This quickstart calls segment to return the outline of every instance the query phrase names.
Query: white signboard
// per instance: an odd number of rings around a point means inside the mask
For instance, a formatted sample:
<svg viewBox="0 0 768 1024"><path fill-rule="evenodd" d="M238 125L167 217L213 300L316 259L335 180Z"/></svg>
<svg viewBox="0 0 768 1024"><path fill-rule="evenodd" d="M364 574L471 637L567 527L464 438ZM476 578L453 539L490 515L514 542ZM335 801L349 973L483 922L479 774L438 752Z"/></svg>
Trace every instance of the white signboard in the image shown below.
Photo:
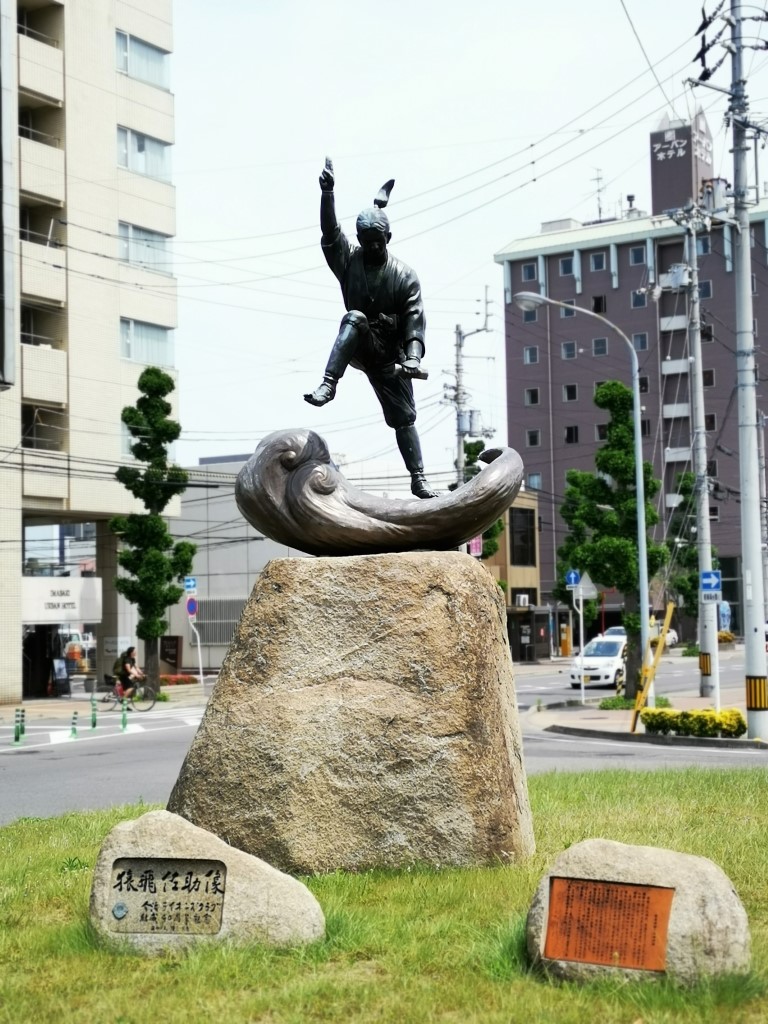
<svg viewBox="0 0 768 1024"><path fill-rule="evenodd" d="M107 659L115 660L132 644L132 640L130 636L108 636L99 640L99 645Z"/></svg>
<svg viewBox="0 0 768 1024"><path fill-rule="evenodd" d="M102 617L102 581L100 577L22 577L21 600L21 621L25 624L36 624L93 623L100 622Z"/></svg>

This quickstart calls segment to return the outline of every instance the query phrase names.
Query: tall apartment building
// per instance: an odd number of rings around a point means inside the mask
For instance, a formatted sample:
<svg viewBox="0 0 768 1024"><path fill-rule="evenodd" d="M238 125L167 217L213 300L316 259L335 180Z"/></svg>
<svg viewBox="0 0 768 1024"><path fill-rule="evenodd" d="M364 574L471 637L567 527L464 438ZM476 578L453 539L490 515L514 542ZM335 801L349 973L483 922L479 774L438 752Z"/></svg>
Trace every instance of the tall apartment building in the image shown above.
<svg viewBox="0 0 768 1024"><path fill-rule="evenodd" d="M702 114L693 123L665 122L650 137L652 204L650 215L636 208L632 195L621 218L584 223L572 220L544 223L539 235L514 241L494 255L504 270L509 444L519 450L525 463L527 488L538 491L541 520L541 603L551 601L557 573L557 552L567 531L559 513L569 468L594 471L595 451L605 438L607 416L593 402L595 387L604 380L620 380L631 386L631 354L623 340L597 320L548 305L524 313L513 302L514 293L531 290L605 316L631 339L640 361L643 451L663 485L657 502L661 520L654 533L660 540L680 499L675 484L680 473L692 470L689 342L689 293L678 265L689 261L684 231L664 213L698 197L702 181L713 178L711 135ZM724 595L732 605L735 629L741 629L739 484L732 228L720 226L697 238L701 305L703 376L711 490L710 513L712 537L723 573ZM768 331L768 203L757 200L751 212L754 309L758 365L761 361L761 333ZM761 382L758 388L758 406L768 413L768 397Z"/></svg>
<svg viewBox="0 0 768 1024"><path fill-rule="evenodd" d="M172 48L172 0L0 0L0 54L2 141L3 312L0 339L0 627L0 703L44 693L54 634L66 623L95 624L99 632L100 670L107 668L108 638L132 636L132 610L119 601L111 582L116 572L116 541L105 526L110 516L138 508L112 476L118 463L131 457L119 412L138 397L136 382L146 363L173 370L177 299L165 241L175 233L175 199L169 158L174 137L174 100L169 88L169 55ZM27 574L33 562L29 539L34 527L92 524L96 540L95 576L33 577Z"/></svg>

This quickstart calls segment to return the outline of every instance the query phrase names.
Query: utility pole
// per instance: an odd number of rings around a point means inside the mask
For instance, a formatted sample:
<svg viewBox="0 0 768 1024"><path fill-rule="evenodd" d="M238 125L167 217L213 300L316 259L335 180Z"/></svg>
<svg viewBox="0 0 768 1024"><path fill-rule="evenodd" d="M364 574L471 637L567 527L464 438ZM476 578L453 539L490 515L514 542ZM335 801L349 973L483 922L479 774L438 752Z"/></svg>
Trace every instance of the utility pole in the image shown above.
<svg viewBox="0 0 768 1024"><path fill-rule="evenodd" d="M706 441L698 267L697 228L709 228L710 218L692 201L682 210L668 211L669 215L686 229L688 251L687 256L689 307L688 339L689 343L690 390L692 401L692 448L695 479L697 555L700 581L712 572L711 530L709 512L710 490ZM697 616L699 649L700 697L710 697L714 693L716 711L720 711L720 690L717 603L719 595L705 593L700 582Z"/></svg>
<svg viewBox="0 0 768 1024"><path fill-rule="evenodd" d="M465 340L475 334L488 331L489 307L488 286L485 286L484 311L483 327L465 333L458 323L455 328L455 386L453 395L449 399L456 407L456 482L459 487L464 483L464 471L465 463L464 440L466 436L476 436L482 432L479 410L468 410L465 405L470 395L464 390L463 375L463 348Z"/></svg>
<svg viewBox="0 0 768 1024"><path fill-rule="evenodd" d="M735 214L738 228L734 249L734 279L736 294L736 339L739 457L741 501L742 567L744 605L743 624L745 647L746 702L749 738L768 736L768 688L764 628L764 597L763 593L757 424L755 356L751 278L751 235L749 219L748 182L747 96L742 61L744 46L742 40L743 15L740 0L730 0L732 84L730 109L733 137Z"/></svg>
<svg viewBox="0 0 768 1024"><path fill-rule="evenodd" d="M729 14L721 16L731 30L731 43L723 44L731 56L731 85L729 90L707 83L725 56L712 68L705 67L696 85L703 85L730 96L728 119L732 125L734 176L733 191L736 232L733 263L735 298L736 366L741 514L742 625L745 644L745 679L748 737L756 738L768 735L768 685L764 629L764 593L761 544L761 525L756 392L754 328L751 286L751 241L748 174L749 130L756 138L763 130L761 126L750 122L747 115L748 105L743 67L743 49L764 49L761 43L743 43L742 26L747 21L764 21L764 14L749 14L754 8L743 7L739 0L730 0ZM703 63L709 48L703 43L701 52ZM714 16L702 22L702 31L714 20Z"/></svg>
<svg viewBox="0 0 768 1024"><path fill-rule="evenodd" d="M768 624L768 510L766 490L766 470L765 437L766 418L764 414L758 412L758 444L759 466L760 503L762 564L764 609L764 620Z"/></svg>

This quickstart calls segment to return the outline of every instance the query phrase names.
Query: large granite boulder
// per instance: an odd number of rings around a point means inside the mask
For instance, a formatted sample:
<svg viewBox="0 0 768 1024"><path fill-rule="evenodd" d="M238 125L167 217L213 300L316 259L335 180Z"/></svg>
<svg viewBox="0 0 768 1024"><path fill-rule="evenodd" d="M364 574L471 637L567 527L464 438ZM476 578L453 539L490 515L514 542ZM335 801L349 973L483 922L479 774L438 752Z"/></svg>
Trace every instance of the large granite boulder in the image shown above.
<svg viewBox="0 0 768 1024"><path fill-rule="evenodd" d="M90 920L101 938L122 941L141 953L152 954L201 943L232 942L257 942L272 945L298 945L321 939L325 933L325 917L315 897L302 883L258 859L233 848L215 836L166 811L154 811L116 825L102 845L94 871L90 902Z"/></svg>
<svg viewBox="0 0 768 1024"><path fill-rule="evenodd" d="M708 976L745 973L750 965L750 936L746 913L727 875L709 859L661 848L629 845L603 839L591 839L575 844L560 854L537 888L527 919L527 946L530 959L547 972L562 978L580 980L619 973L638 979L666 975L683 984L692 984Z"/></svg>
<svg viewBox="0 0 768 1024"><path fill-rule="evenodd" d="M486 569L464 553L420 552L340 558L274 560L267 565L248 601L202 721L171 795L168 808L283 870L308 873L421 863L433 865L477 865L509 862L532 853L534 845L503 600L499 588Z"/></svg>

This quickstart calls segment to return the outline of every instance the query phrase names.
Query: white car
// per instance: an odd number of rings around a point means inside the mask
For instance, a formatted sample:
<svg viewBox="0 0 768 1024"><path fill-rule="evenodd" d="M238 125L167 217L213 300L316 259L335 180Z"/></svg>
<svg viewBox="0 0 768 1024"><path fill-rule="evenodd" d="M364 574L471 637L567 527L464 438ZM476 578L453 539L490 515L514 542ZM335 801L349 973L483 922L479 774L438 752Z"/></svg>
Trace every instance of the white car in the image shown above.
<svg viewBox="0 0 768 1024"><path fill-rule="evenodd" d="M577 655L573 660L570 671L570 683L573 688L580 688L583 680L585 686L590 685L616 686L625 679L627 640L620 636L595 638L586 645L583 656Z"/></svg>

